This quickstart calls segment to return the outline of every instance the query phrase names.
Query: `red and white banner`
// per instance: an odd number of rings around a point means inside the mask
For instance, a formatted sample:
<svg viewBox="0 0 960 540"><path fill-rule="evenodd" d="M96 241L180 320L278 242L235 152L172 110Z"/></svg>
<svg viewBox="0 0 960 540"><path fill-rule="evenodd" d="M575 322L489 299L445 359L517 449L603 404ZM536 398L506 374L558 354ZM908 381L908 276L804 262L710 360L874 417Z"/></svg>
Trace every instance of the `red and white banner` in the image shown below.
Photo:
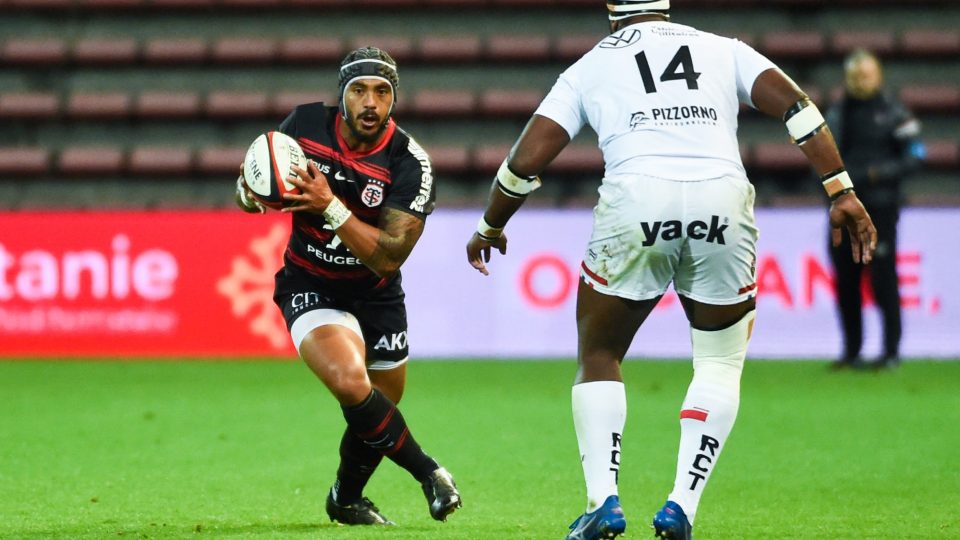
<svg viewBox="0 0 960 540"><path fill-rule="evenodd" d="M296 357L281 318L272 301L273 281L289 232L289 218L280 214L248 215L238 211L158 212L46 212L0 213L0 357ZM589 210L552 211L524 209L508 224L509 255L494 254L489 278L480 275L465 262L464 245L474 227L480 211L439 211L428 219L425 233L403 270L409 312L411 353L416 357L571 357L576 354L575 293L579 266L592 221ZM750 354L755 357L833 357L841 350L832 286L832 270L827 259L825 211L821 209L779 210L757 209L761 236L758 261L758 317ZM960 254L960 242L942 240L960 227L960 210L910 210L903 214L898 258L904 319L904 356L959 357L960 349L960 284L952 275ZM690 349L687 325L675 296L667 295L638 333L629 355L643 357L687 357ZM878 353L880 326L874 306L865 309L866 355Z"/></svg>

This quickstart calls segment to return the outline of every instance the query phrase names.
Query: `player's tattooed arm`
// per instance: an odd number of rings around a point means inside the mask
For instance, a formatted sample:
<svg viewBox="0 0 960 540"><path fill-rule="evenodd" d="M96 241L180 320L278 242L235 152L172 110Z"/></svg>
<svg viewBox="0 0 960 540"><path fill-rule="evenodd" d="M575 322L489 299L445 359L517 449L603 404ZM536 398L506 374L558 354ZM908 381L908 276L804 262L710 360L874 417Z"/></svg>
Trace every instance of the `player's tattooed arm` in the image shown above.
<svg viewBox="0 0 960 540"><path fill-rule="evenodd" d="M382 277L387 277L396 273L410 254L422 234L425 224L424 220L411 214L392 208L385 208L380 216L379 231L376 247L370 255L369 260L362 258L360 259Z"/></svg>
<svg viewBox="0 0 960 540"><path fill-rule="evenodd" d="M355 256L380 277L388 278L394 275L409 255L422 234L424 227L424 220L418 217L400 210L388 207L383 209L377 226L366 224L353 216L337 229L337 235Z"/></svg>

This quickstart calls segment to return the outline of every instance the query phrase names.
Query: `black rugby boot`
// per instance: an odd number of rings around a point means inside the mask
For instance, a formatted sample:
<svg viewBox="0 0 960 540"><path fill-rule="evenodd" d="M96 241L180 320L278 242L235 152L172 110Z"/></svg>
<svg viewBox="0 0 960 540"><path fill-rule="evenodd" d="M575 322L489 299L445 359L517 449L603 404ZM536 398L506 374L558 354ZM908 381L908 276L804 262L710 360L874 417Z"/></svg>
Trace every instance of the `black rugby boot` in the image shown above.
<svg viewBox="0 0 960 540"><path fill-rule="evenodd" d="M427 499L431 516L437 521L446 521L447 516L462 506L461 498L451 474L445 469L441 467L432 472L422 483L423 491Z"/></svg>
<svg viewBox="0 0 960 540"><path fill-rule="evenodd" d="M359 500L353 503L346 505L339 504L334 500L332 490L326 498L326 511L331 521L337 522L347 525L395 525L395 523L383 516L375 504L367 498L363 497Z"/></svg>

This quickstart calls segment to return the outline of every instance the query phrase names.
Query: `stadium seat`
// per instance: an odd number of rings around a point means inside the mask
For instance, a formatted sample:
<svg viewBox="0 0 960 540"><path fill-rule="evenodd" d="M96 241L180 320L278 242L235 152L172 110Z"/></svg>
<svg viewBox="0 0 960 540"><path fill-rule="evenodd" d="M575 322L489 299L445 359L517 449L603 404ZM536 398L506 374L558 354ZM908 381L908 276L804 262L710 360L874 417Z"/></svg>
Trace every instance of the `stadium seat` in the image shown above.
<svg viewBox="0 0 960 540"><path fill-rule="evenodd" d="M265 64L275 60L278 52L277 44L274 40L266 38L238 37L227 37L216 40L212 46L211 56L214 61L220 63L242 64L257 63Z"/></svg>
<svg viewBox="0 0 960 540"><path fill-rule="evenodd" d="M202 174L213 175L221 175L227 177L233 176L235 178L243 162L246 151L246 148L240 147L218 147L206 147L198 151L196 167L198 172Z"/></svg>
<svg viewBox="0 0 960 540"><path fill-rule="evenodd" d="M33 9L49 9L53 10L68 9L73 7L74 0L7 0L12 7L17 7Z"/></svg>
<svg viewBox="0 0 960 540"><path fill-rule="evenodd" d="M553 44L553 56L560 61L569 62L575 61L593 48L605 36L598 34L576 35L568 35L564 34L555 38Z"/></svg>
<svg viewBox="0 0 960 540"><path fill-rule="evenodd" d="M483 92L480 97L479 111L486 117L517 117L528 118L536 110L544 96L541 91L521 89L514 90L500 89L490 89Z"/></svg>
<svg viewBox="0 0 960 540"><path fill-rule="evenodd" d="M146 41L142 54L144 62L155 64L189 64L200 63L206 60L208 55L208 45L204 40L196 38L157 38Z"/></svg>
<svg viewBox="0 0 960 540"><path fill-rule="evenodd" d="M26 147L0 147L0 176L21 176L46 174L50 167L50 157L49 152L46 148Z"/></svg>
<svg viewBox="0 0 960 540"><path fill-rule="evenodd" d="M137 59L138 47L137 42L132 38L126 38L106 39L97 38L78 40L72 47L71 56L73 61L79 64L132 64Z"/></svg>
<svg viewBox="0 0 960 540"><path fill-rule="evenodd" d="M508 35L494 35L487 38L485 50L486 59L493 62L546 61L550 60L550 41L547 35L514 34Z"/></svg>
<svg viewBox="0 0 960 540"><path fill-rule="evenodd" d="M801 169L810 166L803 153L794 145L787 143L758 143L752 147L749 161L753 167L764 170L779 171Z"/></svg>
<svg viewBox="0 0 960 540"><path fill-rule="evenodd" d="M127 169L132 176L144 175L155 175L187 176L190 172L192 156L190 150L181 148L151 147L136 148L130 152Z"/></svg>
<svg viewBox="0 0 960 540"><path fill-rule="evenodd" d="M889 55L895 50L895 39L892 32L884 31L838 31L831 36L831 48L834 53L845 55L857 48L864 48L881 57Z"/></svg>
<svg viewBox="0 0 960 540"><path fill-rule="evenodd" d="M419 42L419 52L420 60L427 63L435 63L454 62L458 63L475 62L482 56L482 44L479 36L473 35L444 36L440 35L424 35Z"/></svg>
<svg viewBox="0 0 960 540"><path fill-rule="evenodd" d="M901 35L899 51L904 55L912 57L925 58L933 56L955 56L960 55L960 31L956 30L908 30Z"/></svg>
<svg viewBox="0 0 960 540"><path fill-rule="evenodd" d="M6 40L0 53L0 60L6 64L11 64L37 66L56 65L64 63L67 57L67 46L62 40L55 38L12 38Z"/></svg>
<svg viewBox="0 0 960 540"><path fill-rule="evenodd" d="M456 117L465 116L475 113L476 97L472 91L466 90L430 90L420 90L414 97L411 112L421 117Z"/></svg>
<svg viewBox="0 0 960 540"><path fill-rule="evenodd" d="M209 117L220 119L256 118L267 115L271 111L268 97L266 93L258 92L213 91L207 97L204 110Z"/></svg>
<svg viewBox="0 0 960 540"><path fill-rule="evenodd" d="M337 104L339 101L334 94L326 92L283 91L273 95L270 100L270 114L279 119L285 118L296 106L309 103L322 102L329 105Z"/></svg>
<svg viewBox="0 0 960 540"><path fill-rule="evenodd" d="M765 54L775 61L781 58L802 58L809 59L821 57L826 52L826 41L822 34L812 31L794 31L792 32L773 32L763 35L759 42L759 49Z"/></svg>
<svg viewBox="0 0 960 540"><path fill-rule="evenodd" d="M78 6L82 10L86 11L98 9L125 9L142 7L145 3L144 0L77 0Z"/></svg>
<svg viewBox="0 0 960 540"><path fill-rule="evenodd" d="M484 174L493 174L500 166L510 151L510 145L497 144L499 145L481 145L475 148L472 154L472 164L474 169Z"/></svg>
<svg viewBox="0 0 960 540"><path fill-rule="evenodd" d="M120 174L123 168L124 154L119 148L89 147L74 147L61 150L58 163L58 172L70 176L100 175L111 176L116 176Z"/></svg>
<svg viewBox="0 0 960 540"><path fill-rule="evenodd" d="M55 117L59 112L59 99L55 94L47 92L13 92L0 94L0 119L47 119Z"/></svg>
<svg viewBox="0 0 960 540"><path fill-rule="evenodd" d="M956 169L960 164L960 149L956 140L936 140L925 142L927 156L924 162L925 166L933 168L946 169Z"/></svg>
<svg viewBox="0 0 960 540"><path fill-rule="evenodd" d="M199 95L194 92L165 92L149 91L139 95L134 106L134 112L137 117L154 119L159 118L192 118L200 115L201 107L201 101Z"/></svg>
<svg viewBox="0 0 960 540"><path fill-rule="evenodd" d="M305 64L331 62L339 62L345 54L344 48L340 38L332 36L322 37L292 37L280 42L279 55L281 61L292 64Z"/></svg>
<svg viewBox="0 0 960 540"><path fill-rule="evenodd" d="M431 145L427 150L431 159L432 164L436 174L448 175L459 175L468 172L470 167L470 152L468 148L463 146L439 145Z"/></svg>
<svg viewBox="0 0 960 540"><path fill-rule="evenodd" d="M161 11L166 11L174 9L206 9L214 6L217 0L150 0L150 6Z"/></svg>
<svg viewBox="0 0 960 540"><path fill-rule="evenodd" d="M902 102L914 113L935 112L941 112L954 113L960 111L960 86L911 85L902 87L899 95Z"/></svg>
<svg viewBox="0 0 960 540"><path fill-rule="evenodd" d="M383 49L387 52L399 63L405 62L414 58L416 52L414 44L411 38L404 36L393 36L372 34L356 36L348 41L348 47L347 51L362 47L373 46Z"/></svg>
<svg viewBox="0 0 960 540"><path fill-rule="evenodd" d="M128 94L120 92L83 92L71 94L68 98L66 105L66 113L68 117L76 119L116 119L128 117L131 111L131 99Z"/></svg>
<svg viewBox="0 0 960 540"><path fill-rule="evenodd" d="M602 176L604 168L604 163L602 154L596 146L580 144L572 144L563 149L560 153L549 166L548 170L556 174L587 173L596 173L598 179Z"/></svg>

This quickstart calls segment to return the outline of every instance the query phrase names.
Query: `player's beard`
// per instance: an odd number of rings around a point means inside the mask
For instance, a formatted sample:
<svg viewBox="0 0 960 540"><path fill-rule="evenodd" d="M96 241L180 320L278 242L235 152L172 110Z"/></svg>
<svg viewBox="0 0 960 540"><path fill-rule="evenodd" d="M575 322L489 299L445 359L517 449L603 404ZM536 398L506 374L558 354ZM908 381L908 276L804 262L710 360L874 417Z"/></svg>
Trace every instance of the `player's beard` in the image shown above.
<svg viewBox="0 0 960 540"><path fill-rule="evenodd" d="M379 115L364 112L357 115L346 122L347 126L351 133L360 143L369 144L377 141L386 128L389 120L389 116L383 119L373 131L363 131L359 126L362 117L367 116L376 116L379 121Z"/></svg>

